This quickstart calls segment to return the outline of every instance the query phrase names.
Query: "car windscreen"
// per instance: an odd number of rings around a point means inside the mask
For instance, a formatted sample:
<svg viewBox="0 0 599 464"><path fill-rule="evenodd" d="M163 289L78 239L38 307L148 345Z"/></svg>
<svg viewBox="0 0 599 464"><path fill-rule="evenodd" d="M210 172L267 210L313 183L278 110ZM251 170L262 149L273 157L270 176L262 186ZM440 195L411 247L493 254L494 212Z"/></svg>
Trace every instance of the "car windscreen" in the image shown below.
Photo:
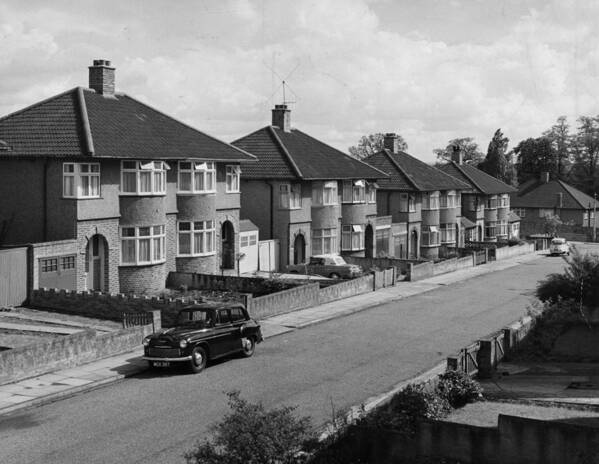
<svg viewBox="0 0 599 464"><path fill-rule="evenodd" d="M553 239L551 243L555 245L560 245L565 243L565 239L561 238L556 238L558 239Z"/></svg>
<svg viewBox="0 0 599 464"><path fill-rule="evenodd" d="M347 264L343 258L339 256L335 257L334 256L333 260L336 266L337 265L343 265Z"/></svg>

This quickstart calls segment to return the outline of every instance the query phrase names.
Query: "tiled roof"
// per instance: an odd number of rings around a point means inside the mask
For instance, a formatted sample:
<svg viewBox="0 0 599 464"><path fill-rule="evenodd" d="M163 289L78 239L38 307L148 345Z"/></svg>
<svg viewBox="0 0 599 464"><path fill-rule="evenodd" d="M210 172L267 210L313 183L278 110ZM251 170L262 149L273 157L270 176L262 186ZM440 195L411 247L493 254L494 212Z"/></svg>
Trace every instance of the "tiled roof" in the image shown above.
<svg viewBox="0 0 599 464"><path fill-rule="evenodd" d="M178 159L189 158L230 161L242 161L253 160L252 156L233 146L201 132L162 113L124 94L106 97L87 89L76 88L0 119L0 140L4 140L11 148L7 151L3 150L0 155L19 156L53 156L68 157L83 156L143 159Z"/></svg>
<svg viewBox="0 0 599 464"><path fill-rule="evenodd" d="M258 228L251 220L247 219L240 219L239 224L239 231L242 232L256 231L259 229Z"/></svg>
<svg viewBox="0 0 599 464"><path fill-rule="evenodd" d="M508 222L511 223L517 222L521 220L520 216L518 216L515 212L511 211L510 212L508 218Z"/></svg>
<svg viewBox="0 0 599 464"><path fill-rule="evenodd" d="M562 194L562 208L567 209L587 209L594 204L594 199L590 196L566 183L560 180L552 180L546 183L537 181L536 185L527 184L526 188L521 190L518 194L512 195L510 201L512 207L552 208L558 206L558 194Z"/></svg>
<svg viewBox="0 0 599 464"><path fill-rule="evenodd" d="M439 170L404 152L394 153L385 149L366 158L364 161L384 172L389 174L389 178L380 180L378 183L381 189L396 190L409 190L424 191L447 190L461 190L470 188L469 185Z"/></svg>
<svg viewBox="0 0 599 464"><path fill-rule="evenodd" d="M461 218L460 216L460 222L463 228L467 229L470 228L476 227L476 223L475 223L467 218L467 217L462 216Z"/></svg>
<svg viewBox="0 0 599 464"><path fill-rule="evenodd" d="M472 189L484 194L490 195L516 192L515 188L501 181L473 166L465 164L458 164L452 161L438 168L446 173L463 181L468 183Z"/></svg>
<svg viewBox="0 0 599 464"><path fill-rule="evenodd" d="M251 178L295 178L307 180L330 179L381 179L387 176L373 167L346 154L296 129L286 132L275 126L268 126L237 140L231 143L255 155L259 161L251 165L243 166L242 177Z"/></svg>

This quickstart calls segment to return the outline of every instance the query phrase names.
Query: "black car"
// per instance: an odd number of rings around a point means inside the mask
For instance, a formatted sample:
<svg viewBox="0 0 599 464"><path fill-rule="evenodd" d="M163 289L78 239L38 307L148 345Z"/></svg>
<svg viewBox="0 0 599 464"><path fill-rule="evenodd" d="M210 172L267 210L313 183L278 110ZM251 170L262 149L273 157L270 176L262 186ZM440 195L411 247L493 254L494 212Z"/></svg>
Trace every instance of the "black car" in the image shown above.
<svg viewBox="0 0 599 464"><path fill-rule="evenodd" d="M174 363L188 363L192 371L197 373L203 370L209 360L215 359L235 353L239 353L245 357L253 356L255 345L263 340L259 323L250 318L243 304L223 304L203 303L188 306L181 309L178 314L178 322L175 327L158 332L148 336L144 340L144 359L148 361L151 367L167 367Z"/></svg>

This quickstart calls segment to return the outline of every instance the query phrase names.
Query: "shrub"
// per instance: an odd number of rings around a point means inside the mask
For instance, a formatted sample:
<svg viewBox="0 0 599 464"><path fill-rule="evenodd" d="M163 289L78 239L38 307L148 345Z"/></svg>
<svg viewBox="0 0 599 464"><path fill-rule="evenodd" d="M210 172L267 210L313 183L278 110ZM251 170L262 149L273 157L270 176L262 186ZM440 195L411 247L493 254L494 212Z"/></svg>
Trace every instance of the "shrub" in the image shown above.
<svg viewBox="0 0 599 464"><path fill-rule="evenodd" d="M444 398L434 393L426 391L423 385L419 384L410 384L395 395L387 405L374 412L371 416L366 418L366 423L372 425L382 428L389 428L409 437L413 437L417 430L417 424L420 419L439 419L446 416L450 410L450 406Z"/></svg>
<svg viewBox="0 0 599 464"><path fill-rule="evenodd" d="M223 420L215 426L215 433L212 441L205 440L184 455L187 464L294 464L306 461L301 452L305 444L309 442L311 435L311 427L309 418L299 418L294 415L294 407L283 407L267 411L261 403L253 404L241 399L238 391L227 393L231 412L225 416Z"/></svg>
<svg viewBox="0 0 599 464"><path fill-rule="evenodd" d="M479 383L474 380L467 374L461 371L449 371L439 376L439 382L437 386L437 390L440 396L444 398L453 408L461 407L469 403L482 399L482 394L483 390Z"/></svg>

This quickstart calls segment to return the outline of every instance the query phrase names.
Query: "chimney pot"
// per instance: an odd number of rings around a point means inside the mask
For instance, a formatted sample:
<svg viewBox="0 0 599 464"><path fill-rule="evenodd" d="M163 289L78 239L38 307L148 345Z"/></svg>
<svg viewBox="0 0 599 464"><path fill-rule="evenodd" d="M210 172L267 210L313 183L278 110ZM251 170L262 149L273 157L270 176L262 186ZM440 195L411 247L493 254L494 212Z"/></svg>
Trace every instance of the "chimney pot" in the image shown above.
<svg viewBox="0 0 599 464"><path fill-rule="evenodd" d="M390 151L396 155L399 151L399 138L397 134L395 133L387 133L384 135L383 146L384 148Z"/></svg>
<svg viewBox="0 0 599 464"><path fill-rule="evenodd" d="M289 110L286 104L276 104L274 109L272 111L272 126L276 126L285 132L291 132L290 121L290 114L291 110Z"/></svg>
<svg viewBox="0 0 599 464"><path fill-rule="evenodd" d="M451 158L456 164L461 165L463 164L463 152L460 146L458 145L453 145L452 147L452 151Z"/></svg>
<svg viewBox="0 0 599 464"><path fill-rule="evenodd" d="M114 95L115 91L115 68L111 66L111 62L108 60L98 59L93 61L93 66L89 66L89 87L102 95Z"/></svg>

